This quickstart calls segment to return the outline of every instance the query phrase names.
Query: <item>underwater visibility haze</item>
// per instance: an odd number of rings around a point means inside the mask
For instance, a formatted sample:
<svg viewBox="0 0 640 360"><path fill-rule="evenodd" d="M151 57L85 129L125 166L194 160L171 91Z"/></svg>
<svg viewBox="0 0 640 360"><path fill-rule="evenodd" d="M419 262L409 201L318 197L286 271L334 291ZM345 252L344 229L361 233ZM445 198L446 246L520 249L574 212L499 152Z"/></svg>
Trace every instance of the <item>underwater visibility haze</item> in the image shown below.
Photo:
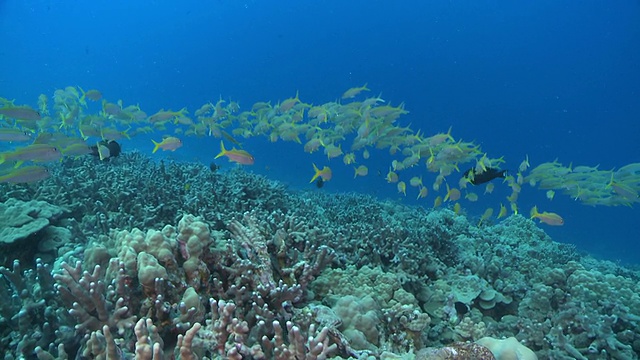
<svg viewBox="0 0 640 360"><path fill-rule="evenodd" d="M640 348L640 145L640 2L500 1L188 1L136 2L6 1L0 3L0 279L0 346L10 358L201 358L262 359L383 358L429 359L464 354L485 359L569 359L637 359Z"/></svg>

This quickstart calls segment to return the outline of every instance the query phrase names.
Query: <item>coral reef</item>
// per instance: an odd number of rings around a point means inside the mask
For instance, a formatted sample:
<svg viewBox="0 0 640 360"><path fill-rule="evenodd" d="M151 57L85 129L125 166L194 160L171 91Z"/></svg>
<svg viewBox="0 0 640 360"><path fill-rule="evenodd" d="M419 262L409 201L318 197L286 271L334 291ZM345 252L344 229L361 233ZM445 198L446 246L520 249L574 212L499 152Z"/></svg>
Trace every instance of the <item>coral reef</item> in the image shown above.
<svg viewBox="0 0 640 360"><path fill-rule="evenodd" d="M0 346L8 359L121 358L151 359L166 358L294 359L355 358L454 358L465 351L490 360L493 356L475 340L493 350L496 359L506 358L496 346L509 337L508 347L527 347L539 358L568 359L637 359L640 351L640 273L579 254L572 246L554 242L530 220L514 215L497 224L478 226L448 210L429 211L359 195L287 191L284 185L235 169L222 174L196 164L154 163L136 152L101 163L88 158L66 159L51 170L54 175L37 186L0 184L2 212L26 215L46 224L22 239L34 245L17 251L13 244L2 244L5 258L0 269ZM32 208L37 200L39 212L24 210Z"/></svg>
<svg viewBox="0 0 640 360"><path fill-rule="evenodd" d="M33 201L25 202L15 199L7 199L4 203L0 203L0 242L9 244L21 240L46 228L66 211L62 208L42 201Z"/></svg>

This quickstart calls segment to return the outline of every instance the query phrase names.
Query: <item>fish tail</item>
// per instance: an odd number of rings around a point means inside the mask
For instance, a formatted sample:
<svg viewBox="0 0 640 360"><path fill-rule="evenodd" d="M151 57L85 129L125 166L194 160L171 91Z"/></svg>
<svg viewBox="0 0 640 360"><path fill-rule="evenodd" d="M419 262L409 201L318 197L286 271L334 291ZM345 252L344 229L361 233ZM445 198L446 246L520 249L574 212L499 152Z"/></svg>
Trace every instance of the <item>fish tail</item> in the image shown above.
<svg viewBox="0 0 640 360"><path fill-rule="evenodd" d="M224 143L221 139L220 146L221 150L220 153L217 154L214 159L216 159L225 155L226 155L227 151L224 146Z"/></svg>
<svg viewBox="0 0 640 360"><path fill-rule="evenodd" d="M86 98L86 93L79 85L78 87L83 95L79 98L79 103L85 107L87 107Z"/></svg>
<svg viewBox="0 0 640 360"><path fill-rule="evenodd" d="M534 206L531 210L530 213L531 219L532 219L536 218L539 214L537 207L538 206Z"/></svg>
<svg viewBox="0 0 640 360"><path fill-rule="evenodd" d="M157 152L160 147L160 143L153 140L151 140L155 146L152 152L152 154Z"/></svg>
<svg viewBox="0 0 640 360"><path fill-rule="evenodd" d="M320 175L321 173L320 168L319 170L315 164L316 163L312 163L315 173L313 177L312 178L309 183L313 183Z"/></svg>

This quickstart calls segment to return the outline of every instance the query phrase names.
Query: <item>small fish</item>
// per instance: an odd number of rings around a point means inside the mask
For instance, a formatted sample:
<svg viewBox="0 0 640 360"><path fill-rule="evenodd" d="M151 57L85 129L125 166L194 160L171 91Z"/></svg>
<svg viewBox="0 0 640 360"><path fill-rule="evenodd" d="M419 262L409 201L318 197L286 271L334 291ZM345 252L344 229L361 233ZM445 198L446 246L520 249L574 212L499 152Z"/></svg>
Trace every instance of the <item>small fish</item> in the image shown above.
<svg viewBox="0 0 640 360"><path fill-rule="evenodd" d="M0 153L0 164L1 164L7 161L16 161L15 167L18 168L23 162L28 161L42 162L58 160L61 156L61 153L57 147L45 144L33 144L25 147L19 148L12 152Z"/></svg>
<svg viewBox="0 0 640 360"><path fill-rule="evenodd" d="M497 217L499 219L506 216L507 214L507 209L501 202L499 213Z"/></svg>
<svg viewBox="0 0 640 360"><path fill-rule="evenodd" d="M98 101L102 99L102 95L101 92L95 89L91 89L85 92L80 86L79 88L82 93L82 95L79 100L79 103L83 105L83 106L87 106L86 99L88 99L92 101Z"/></svg>
<svg viewBox="0 0 640 360"><path fill-rule="evenodd" d="M343 99L347 99L355 97L363 91L369 91L371 90L367 88L367 83L366 83L361 87L357 87L351 88L344 92L341 98Z"/></svg>
<svg viewBox="0 0 640 360"><path fill-rule="evenodd" d="M288 111L294 107L300 101L299 97L299 93L300 92L296 91L296 96L293 98L289 98L284 100L279 106L279 112L284 113Z"/></svg>
<svg viewBox="0 0 640 360"><path fill-rule="evenodd" d="M410 179L410 185L414 187L422 187L423 185L422 181L422 177L415 176Z"/></svg>
<svg viewBox="0 0 640 360"><path fill-rule="evenodd" d="M157 153L158 149L162 149L164 151L174 151L179 148L182 147L183 144L181 140L177 138L172 136L169 136L164 138L161 142L157 142L153 140L151 140L155 146L152 152L153 153Z"/></svg>
<svg viewBox="0 0 640 360"><path fill-rule="evenodd" d="M14 170L6 174L0 175L0 183L11 183L15 184L20 183L29 183L38 181L46 178L50 175L48 171L45 167L39 166L26 166Z"/></svg>
<svg viewBox="0 0 640 360"><path fill-rule="evenodd" d="M539 213L537 206L534 206L530 212L531 219L537 218L542 222L554 226L560 226L564 224L564 221L562 217L556 213L546 212Z"/></svg>
<svg viewBox="0 0 640 360"><path fill-rule="evenodd" d="M524 172L530 167L528 155L526 155L525 160L523 160L521 164L519 166L519 170L520 172Z"/></svg>
<svg viewBox="0 0 640 360"><path fill-rule="evenodd" d="M175 111L167 110L162 109L148 118L147 121L151 123L156 123L171 120L175 118L184 116L188 113L186 107L179 111Z"/></svg>
<svg viewBox="0 0 640 360"><path fill-rule="evenodd" d="M111 103L110 103L103 99L102 104L102 109L104 114L107 115L117 116L123 113L123 109L122 108L119 104Z"/></svg>
<svg viewBox="0 0 640 360"><path fill-rule="evenodd" d="M333 144L327 144L329 145L325 145L324 153L326 154L329 159L337 157L343 154L343 152L341 148L341 145L336 146Z"/></svg>
<svg viewBox="0 0 640 360"><path fill-rule="evenodd" d="M313 183L316 179L320 178L324 181L328 181L331 180L332 176L332 172L330 168L328 166L324 166L321 170L314 164L312 164L315 172L314 176L312 178L309 183Z"/></svg>
<svg viewBox="0 0 640 360"><path fill-rule="evenodd" d="M221 141L221 151L216 155L216 159L220 157L225 156L229 159L229 161L244 165L253 165L255 160L251 154L244 150L240 150L233 148L230 150L225 149L223 141Z"/></svg>
<svg viewBox="0 0 640 360"><path fill-rule="evenodd" d="M634 202L640 201L640 197L638 192L634 188L627 184L615 181L614 179L614 175L612 172L610 181L606 186L612 188L614 192L622 197L627 200Z"/></svg>
<svg viewBox="0 0 640 360"><path fill-rule="evenodd" d="M477 194L472 192L467 192L465 196L465 199L469 200L470 202L474 202L478 201L479 198Z"/></svg>
<svg viewBox="0 0 640 360"><path fill-rule="evenodd" d="M501 170L494 168L487 167L484 171L477 172L476 168L469 169L462 175L468 178L470 183L474 185L477 185L485 183L497 178L505 178L507 170Z"/></svg>
<svg viewBox="0 0 640 360"><path fill-rule="evenodd" d="M44 94L40 94L38 98L38 109L40 114L43 115L47 115L49 114L48 105L48 99L46 95Z"/></svg>
<svg viewBox="0 0 640 360"><path fill-rule="evenodd" d="M121 152L121 148L120 144L115 141L108 141L102 140L98 141L96 145L90 147L91 151L91 155L99 157L100 160L103 160L119 156Z"/></svg>
<svg viewBox="0 0 640 360"><path fill-rule="evenodd" d="M434 200L433 208L436 208L442 205L442 198L441 196L437 196Z"/></svg>
<svg viewBox="0 0 640 360"><path fill-rule="evenodd" d="M479 226L484 222L485 222L489 219L490 219L493 214L493 208L487 208L481 217L479 221L478 226Z"/></svg>
<svg viewBox="0 0 640 360"><path fill-rule="evenodd" d="M305 143L304 147L304 151L308 153L312 153L318 150L321 145L321 140L318 138L313 138L306 143ZM345 158L342 160L346 162L347 157L345 154Z"/></svg>
<svg viewBox="0 0 640 360"><path fill-rule="evenodd" d="M455 214L460 214L461 210L461 206L460 203L455 203L454 207L453 205L453 210Z"/></svg>
<svg viewBox="0 0 640 360"><path fill-rule="evenodd" d="M65 156L78 156L92 153L92 150L90 146L89 146L85 143L73 143L61 149L62 154Z"/></svg>
<svg viewBox="0 0 640 360"><path fill-rule="evenodd" d="M546 195L547 199L552 200L553 200L553 199L555 195L555 191L553 190L548 190L546 193Z"/></svg>
<svg viewBox="0 0 640 360"><path fill-rule="evenodd" d="M236 145L241 146L240 142L238 141L231 135L225 131L224 130L220 130L221 135L226 139Z"/></svg>
<svg viewBox="0 0 640 360"><path fill-rule="evenodd" d="M418 199L427 197L428 193L428 188L421 186L417 198Z"/></svg>
<svg viewBox="0 0 640 360"><path fill-rule="evenodd" d="M103 141L99 141L96 146L99 158L102 161L111 157L111 153L109 148Z"/></svg>
<svg viewBox="0 0 640 360"><path fill-rule="evenodd" d="M517 203L513 202L511 202L510 205L511 210L513 213L517 215L519 213Z"/></svg>
<svg viewBox="0 0 640 360"><path fill-rule="evenodd" d="M469 179L465 177L461 177L461 178L458 183L460 189L465 189L467 188L467 184L470 183Z"/></svg>
<svg viewBox="0 0 640 360"><path fill-rule="evenodd" d="M41 114L36 110L28 106L24 105L25 106L8 106L0 108L0 114L10 118L22 120L26 120L35 121L41 120Z"/></svg>
<svg viewBox="0 0 640 360"><path fill-rule="evenodd" d="M397 188L398 192L404 194L402 195L406 196L406 183L404 181L400 181L399 183L398 181Z"/></svg>
<svg viewBox="0 0 640 360"><path fill-rule="evenodd" d="M424 139L429 146L431 147L435 147L447 141L448 140L452 142L455 142L454 138L451 136L451 132L452 128L450 126L447 133L439 133L428 138Z"/></svg>
<svg viewBox="0 0 640 360"><path fill-rule="evenodd" d="M391 167L385 178L386 179L388 183L395 183L399 181L399 178L397 174L393 170L392 172Z"/></svg>
<svg viewBox="0 0 640 360"><path fill-rule="evenodd" d="M461 191L455 188L450 188L446 183L447 193L444 198L444 202L451 201L456 201L460 199L461 195Z"/></svg>
<svg viewBox="0 0 640 360"><path fill-rule="evenodd" d="M343 161L345 165L349 165L353 163L355 163L355 153L351 152L346 154L345 154L343 158Z"/></svg>
<svg viewBox="0 0 640 360"><path fill-rule="evenodd" d="M362 177L368 175L368 169L365 165L361 165L356 168L355 167L355 171L354 178L360 176Z"/></svg>
<svg viewBox="0 0 640 360"><path fill-rule="evenodd" d="M7 142L24 142L32 140L32 136L30 132L21 130L16 128L0 128L0 141Z"/></svg>

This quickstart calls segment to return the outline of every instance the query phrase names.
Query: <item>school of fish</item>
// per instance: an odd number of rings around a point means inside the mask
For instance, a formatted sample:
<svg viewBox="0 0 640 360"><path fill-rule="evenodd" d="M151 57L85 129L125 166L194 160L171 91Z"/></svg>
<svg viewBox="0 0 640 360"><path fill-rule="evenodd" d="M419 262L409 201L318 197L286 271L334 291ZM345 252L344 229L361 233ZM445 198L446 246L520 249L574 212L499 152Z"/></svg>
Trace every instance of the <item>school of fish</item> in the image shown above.
<svg viewBox="0 0 640 360"><path fill-rule="evenodd" d="M564 166L557 161L543 163L531 168L528 157L513 171L501 170L505 159L489 157L478 144L453 138L451 131L428 135L421 129L415 131L408 126L400 126L399 119L408 112L403 103L394 106L377 96L366 96L370 91L366 85L345 90L339 100L318 104L305 103L296 95L274 104L270 102L256 102L247 111L242 111L238 102L222 100L205 103L190 115L186 107L176 111L162 109L150 115L137 105L125 105L122 100L111 102L105 99L99 90L69 86L55 91L52 97L43 94L38 97L35 107L18 104L6 98L0 98L0 141L9 149L0 153L0 183L29 183L48 178L47 164L68 156L84 156L91 153L91 146L97 146L101 160L109 158L109 151L101 142L115 141L145 133L166 133L163 137L149 145L149 152L178 150L188 136L220 138L220 149L215 158L226 157L229 161L248 166L259 160L242 148L241 140L259 136L267 137L271 142L282 141L297 142L306 153L322 152L330 163L332 159L341 158L343 165L353 167L353 178L371 176L365 163L373 151L388 151L394 158L384 179L395 186L399 194L414 192L417 199L428 198L430 186L434 194L433 207L450 202L455 213L461 211L460 201L477 202L480 195L494 192L495 181L503 181L512 191L505 199L508 207L501 203L497 218L506 217L509 211L518 213L517 201L523 184L527 184L547 191L547 198L551 201L557 191L589 205L631 206L640 201L640 163L632 163L615 170L599 170L597 166ZM547 211L539 212L537 206L530 210L531 217L549 225L561 225L565 222L560 215ZM334 176L328 165L310 164L311 181L328 181ZM408 168L419 169L434 176L402 176ZM480 218L480 224L493 217L493 208L488 208ZM429 186L423 183L428 177L433 179ZM230 150L225 147L225 141L234 145ZM211 149L212 158L217 150Z"/></svg>

